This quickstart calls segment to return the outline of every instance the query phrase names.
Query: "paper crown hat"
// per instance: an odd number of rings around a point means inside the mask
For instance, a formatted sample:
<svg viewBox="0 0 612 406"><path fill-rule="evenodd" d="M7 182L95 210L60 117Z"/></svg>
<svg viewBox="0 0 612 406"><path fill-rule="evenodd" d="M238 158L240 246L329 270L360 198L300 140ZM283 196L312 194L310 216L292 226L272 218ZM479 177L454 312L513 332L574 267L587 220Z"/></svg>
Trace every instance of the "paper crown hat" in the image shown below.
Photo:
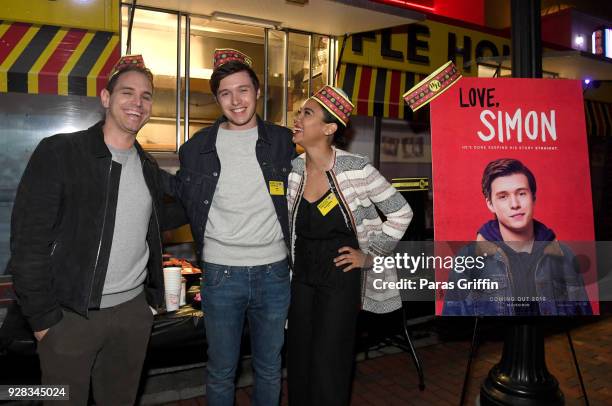
<svg viewBox="0 0 612 406"><path fill-rule="evenodd" d="M347 94L341 89L327 85L326 85L314 94L311 98L318 102L324 108L345 126L347 126L349 119L354 107Z"/></svg>
<svg viewBox="0 0 612 406"><path fill-rule="evenodd" d="M221 49L215 49L213 59L213 65L215 69L222 65L232 61L236 61L252 67L252 61L250 57L243 53L234 49L226 48Z"/></svg>
<svg viewBox="0 0 612 406"><path fill-rule="evenodd" d="M416 111L440 95L454 84L458 80L462 77L452 61L448 61L426 78L420 82L403 95L405 101L413 111Z"/></svg>
<svg viewBox="0 0 612 406"><path fill-rule="evenodd" d="M145 65L142 55L123 55L115 65L112 70L109 76L109 81L116 75L121 72L132 67L136 67L142 69L153 83L153 76L151 72Z"/></svg>

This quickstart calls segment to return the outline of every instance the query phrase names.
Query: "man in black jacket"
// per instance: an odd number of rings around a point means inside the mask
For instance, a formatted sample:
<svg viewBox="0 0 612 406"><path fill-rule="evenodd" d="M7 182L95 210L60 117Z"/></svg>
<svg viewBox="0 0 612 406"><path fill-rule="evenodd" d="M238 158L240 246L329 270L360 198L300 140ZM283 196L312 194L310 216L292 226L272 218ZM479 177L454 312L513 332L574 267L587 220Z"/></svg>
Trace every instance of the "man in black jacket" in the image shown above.
<svg viewBox="0 0 612 406"><path fill-rule="evenodd" d="M208 346L208 360L207 401L210 406L230 406L234 404L234 382L245 316L248 321L255 374L253 405L272 406L279 403L281 376L281 350L284 338L284 327L288 309L290 292L287 256L289 234L286 196L287 180L295 150L289 129L261 121L256 114L256 105L260 94L258 78L250 66L250 59L239 51L224 49L215 51L215 67L211 79L211 89L224 115L212 126L201 130L182 146L179 153L180 165L173 189L185 206L196 245L197 256L203 261L204 274L202 290L202 301Z"/></svg>
<svg viewBox="0 0 612 406"><path fill-rule="evenodd" d="M20 182L12 215L10 270L20 306L38 342L43 384L69 385L71 404L87 405L90 383L96 404L133 405L135 400L153 318L152 307L160 307L163 299L160 223L162 214L162 184L157 165L135 140L136 135L150 117L153 97L153 78L139 55L122 57L112 72L107 85L100 95L106 118L87 130L68 134L59 134L42 140L32 155Z"/></svg>

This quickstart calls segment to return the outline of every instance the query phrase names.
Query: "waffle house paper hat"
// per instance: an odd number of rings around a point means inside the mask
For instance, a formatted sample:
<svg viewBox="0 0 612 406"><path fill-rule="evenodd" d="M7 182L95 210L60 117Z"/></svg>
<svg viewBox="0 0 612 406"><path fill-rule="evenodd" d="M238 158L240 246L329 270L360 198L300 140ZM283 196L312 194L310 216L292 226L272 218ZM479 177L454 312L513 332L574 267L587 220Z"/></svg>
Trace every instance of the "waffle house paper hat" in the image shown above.
<svg viewBox="0 0 612 406"><path fill-rule="evenodd" d="M313 95L311 98L316 101L331 114L336 118L346 127L354 107L347 94L341 89L327 85L326 85Z"/></svg>
<svg viewBox="0 0 612 406"><path fill-rule="evenodd" d="M452 61L448 61L426 78L420 82L403 95L405 101L413 111L416 111L430 102L443 93L462 77Z"/></svg>
<svg viewBox="0 0 612 406"><path fill-rule="evenodd" d="M151 82L153 82L153 76L151 72L145 65L142 55L123 55L114 66L109 76L109 81L116 75L123 71L128 69L132 67L136 67L144 70Z"/></svg>
<svg viewBox="0 0 612 406"><path fill-rule="evenodd" d="M213 57L213 65L215 69L229 62L234 61L240 62L248 66L252 66L252 61L250 57L243 53L237 50L229 48L223 48L221 49L215 49Z"/></svg>

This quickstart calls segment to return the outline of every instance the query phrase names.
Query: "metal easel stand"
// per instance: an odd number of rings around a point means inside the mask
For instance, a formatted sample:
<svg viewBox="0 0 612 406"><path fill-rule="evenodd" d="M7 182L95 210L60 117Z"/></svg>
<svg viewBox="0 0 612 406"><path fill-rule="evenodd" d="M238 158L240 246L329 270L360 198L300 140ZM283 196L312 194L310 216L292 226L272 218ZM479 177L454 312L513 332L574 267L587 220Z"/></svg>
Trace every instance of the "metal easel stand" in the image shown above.
<svg viewBox="0 0 612 406"><path fill-rule="evenodd" d="M385 344L397 347L409 353L414 363L419 379L419 390L422 391L425 389L425 382L423 368L413 343L409 330L408 331L407 312L404 302L402 302L402 336L389 337L384 340Z"/></svg>
<svg viewBox="0 0 612 406"><path fill-rule="evenodd" d="M471 368L472 361L478 346L478 325L479 317L474 317L474 326L468 361L465 372L460 401L459 405L462 406L464 405L465 399L467 392L467 384L470 376Z"/></svg>
<svg viewBox="0 0 612 406"><path fill-rule="evenodd" d="M583 379L578 362L569 328L566 331L567 337L570 348L572 354L573 360L579 380L586 406L590 405L587 394Z"/></svg>

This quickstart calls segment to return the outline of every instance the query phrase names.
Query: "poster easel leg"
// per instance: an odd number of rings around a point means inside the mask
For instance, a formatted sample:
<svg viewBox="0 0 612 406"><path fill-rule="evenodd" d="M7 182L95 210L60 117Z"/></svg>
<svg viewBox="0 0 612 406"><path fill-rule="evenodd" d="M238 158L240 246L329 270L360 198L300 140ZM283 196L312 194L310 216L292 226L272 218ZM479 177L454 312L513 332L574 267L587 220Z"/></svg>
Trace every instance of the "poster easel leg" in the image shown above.
<svg viewBox="0 0 612 406"><path fill-rule="evenodd" d="M467 391L467 386L470 375L471 370L471 366L472 360L476 351L478 343L478 323L479 317L474 317L474 324L473 333L467 365L465 373L464 378L459 406L463 406L464 404Z"/></svg>
<svg viewBox="0 0 612 406"><path fill-rule="evenodd" d="M580 370L579 365L573 344L569 328L566 332L574 363L579 380L586 406L589 406L589 402L587 394L582 375Z"/></svg>

